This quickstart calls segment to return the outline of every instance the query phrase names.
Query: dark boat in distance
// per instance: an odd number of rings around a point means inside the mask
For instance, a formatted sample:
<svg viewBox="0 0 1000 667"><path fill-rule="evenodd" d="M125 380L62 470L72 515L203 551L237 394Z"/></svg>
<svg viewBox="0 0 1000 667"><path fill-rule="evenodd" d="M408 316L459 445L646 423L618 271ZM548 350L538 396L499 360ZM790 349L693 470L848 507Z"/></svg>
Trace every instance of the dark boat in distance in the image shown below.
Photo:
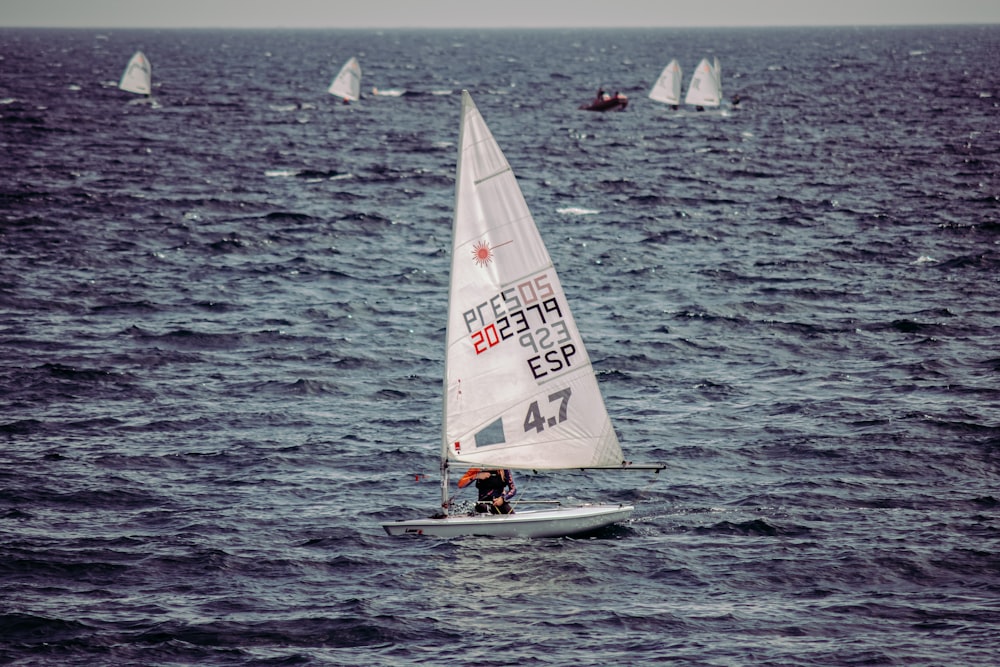
<svg viewBox="0 0 1000 667"><path fill-rule="evenodd" d="M627 107L628 101L627 96L621 94L616 91L614 95L608 95L601 88L595 97L591 102L580 105L578 109L592 111L602 111L615 110L622 111Z"/></svg>

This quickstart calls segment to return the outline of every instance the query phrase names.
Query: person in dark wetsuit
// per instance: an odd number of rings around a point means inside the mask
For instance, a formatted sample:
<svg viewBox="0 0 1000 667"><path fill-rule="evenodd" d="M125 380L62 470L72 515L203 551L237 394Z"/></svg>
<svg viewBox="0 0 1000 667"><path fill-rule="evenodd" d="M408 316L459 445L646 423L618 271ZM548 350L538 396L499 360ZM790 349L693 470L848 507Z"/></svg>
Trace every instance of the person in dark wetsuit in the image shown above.
<svg viewBox="0 0 1000 667"><path fill-rule="evenodd" d="M459 487L464 487L474 480L478 491L478 501L475 507L476 513L507 514L513 514L513 509L508 502L516 493L516 487L511 473L509 469L470 471L459 481Z"/></svg>

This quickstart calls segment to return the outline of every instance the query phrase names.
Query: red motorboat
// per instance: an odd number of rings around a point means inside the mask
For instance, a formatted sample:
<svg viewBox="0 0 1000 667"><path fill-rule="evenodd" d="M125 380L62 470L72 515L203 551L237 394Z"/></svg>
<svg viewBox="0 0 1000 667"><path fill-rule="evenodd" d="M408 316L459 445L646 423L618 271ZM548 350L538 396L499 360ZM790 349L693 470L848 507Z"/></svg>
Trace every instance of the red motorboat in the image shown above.
<svg viewBox="0 0 1000 667"><path fill-rule="evenodd" d="M622 111L627 107L628 101L627 96L621 94L616 91L614 95L608 95L602 90L598 91L597 95L591 102L580 105L579 109L591 111L600 111L600 112L612 110Z"/></svg>

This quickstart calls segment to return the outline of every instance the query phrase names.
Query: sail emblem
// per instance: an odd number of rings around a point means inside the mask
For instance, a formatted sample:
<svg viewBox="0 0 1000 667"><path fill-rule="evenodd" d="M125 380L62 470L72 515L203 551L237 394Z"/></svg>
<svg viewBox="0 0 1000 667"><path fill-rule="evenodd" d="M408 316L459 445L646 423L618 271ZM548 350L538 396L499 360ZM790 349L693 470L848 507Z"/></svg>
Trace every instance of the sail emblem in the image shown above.
<svg viewBox="0 0 1000 667"><path fill-rule="evenodd" d="M493 250L486 241L478 241L473 248L473 259L478 266L483 267L491 263L493 256Z"/></svg>
<svg viewBox="0 0 1000 667"><path fill-rule="evenodd" d="M506 245L513 243L513 239L492 247L486 240L481 240L474 245L472 250L473 260L479 267L484 267L492 263L494 256L494 251Z"/></svg>

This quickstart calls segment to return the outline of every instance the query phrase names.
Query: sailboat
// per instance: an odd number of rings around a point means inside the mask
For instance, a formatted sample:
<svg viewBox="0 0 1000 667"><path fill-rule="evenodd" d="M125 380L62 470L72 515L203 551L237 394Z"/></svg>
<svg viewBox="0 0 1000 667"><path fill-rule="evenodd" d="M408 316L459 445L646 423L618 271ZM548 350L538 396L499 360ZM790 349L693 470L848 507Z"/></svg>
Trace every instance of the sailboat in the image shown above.
<svg viewBox="0 0 1000 667"><path fill-rule="evenodd" d="M360 99L361 68L355 56L351 57L342 67L337 75L332 82L328 89L330 94L341 98L345 104L351 101L356 101Z"/></svg>
<svg viewBox="0 0 1000 667"><path fill-rule="evenodd" d="M151 95L151 65L149 61L142 51L137 51L131 58L126 67L119 83L119 88L125 91L140 94Z"/></svg>
<svg viewBox="0 0 1000 667"><path fill-rule="evenodd" d="M703 58L697 67L692 77L685 99L685 104L694 105L701 107L718 107L721 103L722 96L720 78L722 69L716 57L714 66L710 64L707 58Z"/></svg>
<svg viewBox="0 0 1000 667"><path fill-rule="evenodd" d="M676 59L673 59L662 71L658 79L649 93L649 98L655 101L678 106L681 102L681 93L682 71Z"/></svg>
<svg viewBox="0 0 1000 667"><path fill-rule="evenodd" d="M625 504L597 504L521 509L523 502L510 514L448 514L453 504L448 479L451 466L461 464L486 469L549 470L603 468L662 469L663 465L639 465L626 462L601 395L594 371L550 257L509 164L468 92L463 90L457 167L446 344L442 437L440 449L442 513L430 518L382 523L388 535L542 537L571 535L591 531L629 518L635 507Z"/></svg>

